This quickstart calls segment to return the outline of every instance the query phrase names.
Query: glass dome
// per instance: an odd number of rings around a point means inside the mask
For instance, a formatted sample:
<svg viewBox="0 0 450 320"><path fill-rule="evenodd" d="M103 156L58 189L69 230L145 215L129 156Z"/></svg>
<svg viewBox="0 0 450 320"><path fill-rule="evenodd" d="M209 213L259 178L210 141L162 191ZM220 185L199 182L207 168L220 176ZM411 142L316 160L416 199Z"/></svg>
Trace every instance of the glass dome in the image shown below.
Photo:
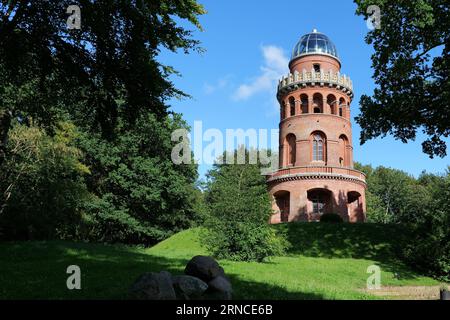
<svg viewBox="0 0 450 320"><path fill-rule="evenodd" d="M332 41L325 35L321 33L314 29L311 33L306 34L302 36L294 48L292 55L291 60L301 56L313 54L320 54L329 55L334 57L339 60L339 58L336 47Z"/></svg>

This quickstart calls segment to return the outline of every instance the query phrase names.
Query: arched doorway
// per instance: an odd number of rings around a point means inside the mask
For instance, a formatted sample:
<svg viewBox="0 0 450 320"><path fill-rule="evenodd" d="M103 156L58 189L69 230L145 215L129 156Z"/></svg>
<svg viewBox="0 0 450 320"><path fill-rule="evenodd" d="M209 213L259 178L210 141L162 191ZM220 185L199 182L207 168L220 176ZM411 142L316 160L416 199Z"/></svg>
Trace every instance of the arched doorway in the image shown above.
<svg viewBox="0 0 450 320"><path fill-rule="evenodd" d="M295 104L295 99L294 97L290 97L289 99L290 115L291 117L296 115Z"/></svg>
<svg viewBox="0 0 450 320"><path fill-rule="evenodd" d="M337 115L337 105L338 101L337 101L335 96L331 94L330 93L327 97L327 103L329 107L331 114L336 115Z"/></svg>
<svg viewBox="0 0 450 320"><path fill-rule="evenodd" d="M362 198L360 193L356 191L351 191L347 193L347 204L349 215L350 221L355 222L364 220L364 216Z"/></svg>
<svg viewBox="0 0 450 320"><path fill-rule="evenodd" d="M302 94L300 97L301 103L301 113L303 114L307 114L309 111L309 105L308 96L306 94Z"/></svg>
<svg viewBox="0 0 450 320"><path fill-rule="evenodd" d="M340 98L339 101L339 116L344 117L346 117L345 108L346 110L346 105L345 100L344 98Z"/></svg>
<svg viewBox="0 0 450 320"><path fill-rule="evenodd" d="M279 191L274 194L275 201L280 215L280 221L283 222L288 222L289 220L290 208L290 193L287 191Z"/></svg>
<svg viewBox="0 0 450 320"><path fill-rule="evenodd" d="M315 93L313 96L313 112L316 113L323 113L323 99L322 94L318 93Z"/></svg>
<svg viewBox="0 0 450 320"><path fill-rule="evenodd" d="M346 136L342 134L339 138L339 162L340 166L344 167L348 167L350 166L349 155L349 149L348 151L349 145L349 141L347 137Z"/></svg>
<svg viewBox="0 0 450 320"><path fill-rule="evenodd" d="M290 166L295 166L296 160L296 136L293 134L289 134L286 136L287 154L287 165Z"/></svg>

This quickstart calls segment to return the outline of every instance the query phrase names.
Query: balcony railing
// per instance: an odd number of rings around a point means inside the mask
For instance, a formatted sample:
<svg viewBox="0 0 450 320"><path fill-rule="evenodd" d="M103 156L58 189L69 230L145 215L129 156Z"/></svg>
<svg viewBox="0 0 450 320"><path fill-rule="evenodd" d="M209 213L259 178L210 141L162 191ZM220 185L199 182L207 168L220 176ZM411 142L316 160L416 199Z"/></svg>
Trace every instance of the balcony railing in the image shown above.
<svg viewBox="0 0 450 320"><path fill-rule="evenodd" d="M282 91L291 87L300 86L315 83L322 85L326 84L335 86L340 88L344 92L350 95L354 94L353 93L353 85L349 76L343 75L338 72L334 74L331 70L327 72L323 71L319 72L302 70L304 72L295 72L294 74L290 73L289 75L283 77L279 82L278 88L278 92Z"/></svg>
<svg viewBox="0 0 450 320"><path fill-rule="evenodd" d="M342 175L354 177L364 181L366 177L364 173L360 171L350 168L341 167L323 166L304 166L302 167L298 167L286 168L280 169L270 176L269 180L280 177L284 176L302 174L325 174Z"/></svg>

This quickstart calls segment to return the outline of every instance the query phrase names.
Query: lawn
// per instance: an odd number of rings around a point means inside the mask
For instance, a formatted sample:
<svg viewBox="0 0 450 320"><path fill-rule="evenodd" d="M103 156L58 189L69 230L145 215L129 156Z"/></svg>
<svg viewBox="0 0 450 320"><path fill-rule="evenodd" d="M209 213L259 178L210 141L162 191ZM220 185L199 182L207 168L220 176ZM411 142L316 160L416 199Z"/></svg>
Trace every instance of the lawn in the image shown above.
<svg viewBox="0 0 450 320"><path fill-rule="evenodd" d="M248 299L375 299L380 298L363 292L368 275L367 267L373 264L380 266L382 271L381 280L382 286L425 286L440 285L437 281L414 272L397 260L396 252L402 240L402 232L394 226L384 226L372 224L344 224L298 223L275 226L280 232L285 232L292 246L286 256L273 258L263 263L248 263L228 261L220 261L233 284L235 298ZM126 299L127 289L142 272L166 270L176 274L182 272L187 261L194 255L207 254L206 250L200 245L201 229L192 229L177 234L151 248L128 247L124 246L53 241L45 242L0 242L0 299ZM70 265L77 265L81 268L82 278L82 290L67 290L66 285L66 268Z"/></svg>

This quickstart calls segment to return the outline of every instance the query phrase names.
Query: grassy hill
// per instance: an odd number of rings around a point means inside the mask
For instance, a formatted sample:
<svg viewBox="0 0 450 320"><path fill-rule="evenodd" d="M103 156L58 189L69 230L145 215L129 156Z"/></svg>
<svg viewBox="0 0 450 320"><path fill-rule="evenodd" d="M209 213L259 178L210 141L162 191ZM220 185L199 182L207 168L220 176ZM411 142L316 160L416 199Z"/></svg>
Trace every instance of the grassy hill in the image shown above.
<svg viewBox="0 0 450 320"><path fill-rule="evenodd" d="M395 257L402 238L402 231L393 226L383 226L371 224L343 224L299 223L274 226L286 234L292 245L287 255L282 257L275 257L264 263L250 263L227 261L219 261L231 279L236 298L249 299L373 299L380 298L363 291L366 285L367 267L375 263L382 268L382 286L431 286L440 284L433 279L419 275L408 268ZM33 299L121 299L126 297L127 290L137 276L146 271L168 270L173 273L182 273L185 265L192 256L200 254L207 254L206 250L200 245L201 229L192 229L177 234L151 248L144 248L56 241L46 242L34 242L0 243L0 299ZM70 265L79 265L82 273L82 290L66 290L66 268Z"/></svg>

